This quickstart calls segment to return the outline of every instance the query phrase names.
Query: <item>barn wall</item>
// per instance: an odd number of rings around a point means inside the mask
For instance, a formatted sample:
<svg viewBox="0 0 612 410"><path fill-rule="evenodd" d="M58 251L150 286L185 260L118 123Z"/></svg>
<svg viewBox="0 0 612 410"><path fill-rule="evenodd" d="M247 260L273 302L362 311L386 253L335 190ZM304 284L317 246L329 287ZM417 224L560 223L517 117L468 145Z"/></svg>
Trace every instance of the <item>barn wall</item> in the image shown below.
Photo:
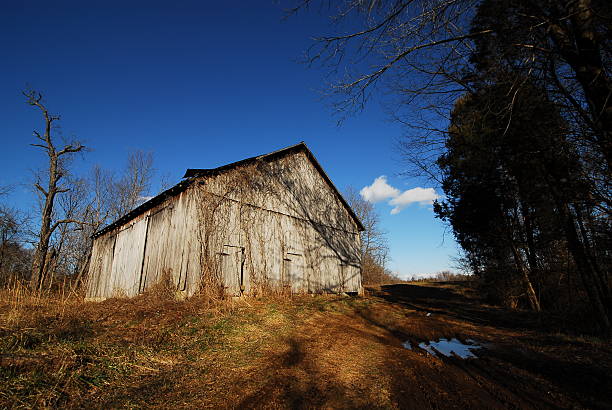
<svg viewBox="0 0 612 410"><path fill-rule="evenodd" d="M134 296L159 282L163 276L169 277L179 290L193 293L194 283L198 282L200 269L199 264L199 243L197 237L197 225L191 221L198 221L193 204L193 195L187 190L153 208L126 224L97 238L94 242L89 272L88 298L106 298L118 296Z"/></svg>
<svg viewBox="0 0 612 410"><path fill-rule="evenodd" d="M357 292L361 286L359 233L355 222L329 186L303 153L297 153L273 162L231 171L212 177L202 178L190 187L119 228L102 235L95 240L89 274L88 298L106 298L116 296L133 296L153 286L165 276L170 278L176 289L190 295L198 290L203 275L221 282L227 294L255 293L273 289L283 289L295 292Z"/></svg>

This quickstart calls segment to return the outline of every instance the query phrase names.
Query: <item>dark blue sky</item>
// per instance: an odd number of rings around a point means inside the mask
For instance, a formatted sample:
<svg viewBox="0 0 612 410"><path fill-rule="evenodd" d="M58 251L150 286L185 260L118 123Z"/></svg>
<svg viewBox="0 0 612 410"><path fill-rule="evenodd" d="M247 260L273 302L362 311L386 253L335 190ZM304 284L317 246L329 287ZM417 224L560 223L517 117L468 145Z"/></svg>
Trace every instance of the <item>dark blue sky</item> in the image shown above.
<svg viewBox="0 0 612 410"><path fill-rule="evenodd" d="M0 17L0 135L2 140L0 185L18 184L8 201L20 208L31 208L35 200L25 186L31 179L31 170L44 165L43 153L28 145L32 140L32 130L42 128L41 114L25 104L21 91L29 86L43 92L50 111L62 115L61 131L67 138L75 137L92 149L75 163L76 172L86 172L94 163L110 169L121 169L129 150L140 149L154 152L156 174L178 182L186 168L210 168L305 141L341 191L350 184L358 190L372 183L376 177L387 174L388 182L400 191L424 185L395 176L403 170L394 146L402 128L390 122L376 102L338 127L328 103L317 92L325 88L325 71L298 63L313 37L329 30L324 12L302 13L283 22L283 8L292 3L267 1L235 3L183 1L175 2L99 2L92 6L79 2L50 1L7 2ZM404 275L447 269L455 245L448 234L441 248L443 227L434 219L430 207L414 203L395 215L390 215L391 207L383 202L376 204L391 241L392 268Z"/></svg>

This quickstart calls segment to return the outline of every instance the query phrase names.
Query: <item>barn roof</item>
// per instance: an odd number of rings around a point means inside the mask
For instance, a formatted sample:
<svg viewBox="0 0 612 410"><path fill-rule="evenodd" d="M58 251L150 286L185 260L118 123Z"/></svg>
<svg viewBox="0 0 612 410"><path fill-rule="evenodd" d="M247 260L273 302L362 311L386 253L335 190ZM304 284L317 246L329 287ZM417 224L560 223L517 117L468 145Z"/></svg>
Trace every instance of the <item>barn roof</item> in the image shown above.
<svg viewBox="0 0 612 410"><path fill-rule="evenodd" d="M105 227L93 235L95 238L113 229L126 223L135 217L159 204L169 197L173 196L185 190L198 177L203 176L214 175L231 170L237 167L250 164L257 161L271 161L285 156L289 154L303 151L307 157L330 187L356 223L360 231L364 230L362 223L351 208L330 179L305 143L300 141L300 143L269 153L245 159L215 168L209 169L188 169L183 177L185 179L176 185L152 198Z"/></svg>

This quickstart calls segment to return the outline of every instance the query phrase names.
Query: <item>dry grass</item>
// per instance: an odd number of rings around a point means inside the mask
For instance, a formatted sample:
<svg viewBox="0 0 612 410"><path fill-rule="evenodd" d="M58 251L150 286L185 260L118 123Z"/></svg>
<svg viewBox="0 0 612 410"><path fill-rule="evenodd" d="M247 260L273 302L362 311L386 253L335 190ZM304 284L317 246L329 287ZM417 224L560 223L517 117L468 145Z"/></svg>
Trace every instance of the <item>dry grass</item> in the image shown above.
<svg viewBox="0 0 612 410"><path fill-rule="evenodd" d="M131 299L111 299L100 303L84 302L82 297L75 295L40 295L23 286L15 286L9 290L2 290L0 294L0 357L2 369L0 376L0 407L25 406L47 407L68 403L77 404L90 393L108 384L121 383L122 378L148 368L149 361L164 363L164 351L171 352L175 345L185 318L202 317L215 318L231 312L231 305L224 303L214 303L195 297L183 302L176 301L167 287L160 285L147 294Z"/></svg>
<svg viewBox="0 0 612 410"><path fill-rule="evenodd" d="M605 392L610 386L610 346L602 341L573 338L554 333L545 334L512 325L525 323L523 316L474 303L469 289L451 284L400 285L370 289L371 295L361 298L330 296L273 296L216 301L200 296L177 302L171 289L161 286L134 299L111 299L97 304L73 297L57 298L32 296L23 288L0 294L0 407L93 407L97 408L138 407L254 407L277 408L315 407L424 408L438 407L489 408L513 406L522 408L553 407L605 407L610 404ZM409 339L414 343L442 337L473 338L496 345L477 360L467 362L429 357L425 352L405 350L400 343Z"/></svg>
<svg viewBox="0 0 612 410"><path fill-rule="evenodd" d="M0 291L0 407L35 407L78 406L115 401L104 393L109 386L115 390L130 387L134 380L162 373L185 363L201 362L214 367L221 366L224 361L235 363L249 363L251 353L291 330L292 320L306 312L301 306L302 300L312 307L331 298L289 297L282 295L275 295L264 298L214 300L200 294L183 301L176 300L174 290L162 283L144 294L132 299L118 298L97 302L85 302L82 297L61 295L39 295L22 286ZM298 303L289 309L288 300Z"/></svg>

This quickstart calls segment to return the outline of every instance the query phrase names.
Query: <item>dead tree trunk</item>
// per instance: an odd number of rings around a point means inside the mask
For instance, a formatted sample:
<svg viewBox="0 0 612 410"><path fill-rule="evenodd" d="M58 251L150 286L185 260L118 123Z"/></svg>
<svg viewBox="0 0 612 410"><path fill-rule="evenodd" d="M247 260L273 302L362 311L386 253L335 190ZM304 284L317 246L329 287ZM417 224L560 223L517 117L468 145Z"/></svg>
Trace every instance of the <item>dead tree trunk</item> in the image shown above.
<svg viewBox="0 0 612 410"><path fill-rule="evenodd" d="M69 190L58 185L65 171L62 167L61 159L64 155L81 151L85 147L79 143L70 144L58 151L55 146L52 137L53 123L61 118L51 115L43 103L41 94L35 91L23 92L28 104L41 109L45 122L45 129L42 135L34 130L34 136L40 141L30 145L44 149L48 156L48 184L44 188L38 180L34 185L40 193L44 201L41 217L41 224L38 236L38 242L36 247L32 265L30 281L32 288L38 290L42 289L48 250L52 235L56 228L61 224L78 222L71 220L65 220L53 221L53 207L57 195Z"/></svg>

